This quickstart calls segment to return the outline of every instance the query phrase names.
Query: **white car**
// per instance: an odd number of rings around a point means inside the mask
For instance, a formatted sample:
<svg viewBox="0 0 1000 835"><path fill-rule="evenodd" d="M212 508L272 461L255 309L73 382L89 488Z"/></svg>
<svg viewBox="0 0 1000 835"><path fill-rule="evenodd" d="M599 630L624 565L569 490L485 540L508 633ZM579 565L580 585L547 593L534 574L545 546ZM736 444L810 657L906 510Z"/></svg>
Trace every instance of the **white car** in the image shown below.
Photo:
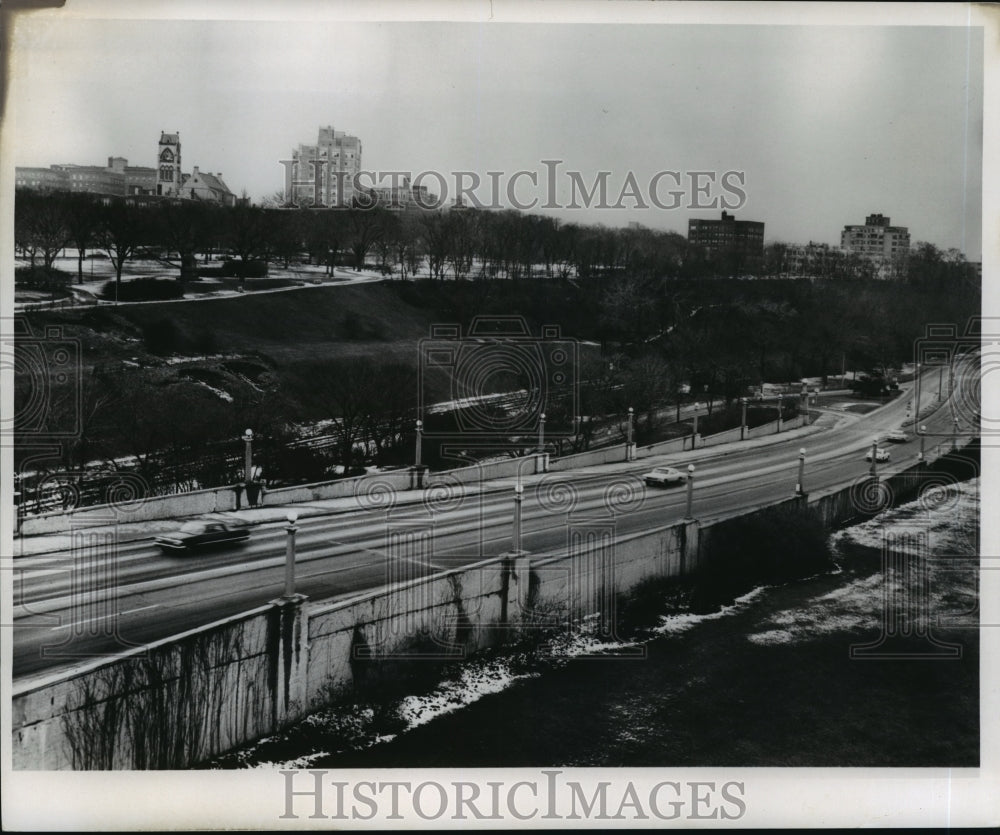
<svg viewBox="0 0 1000 835"><path fill-rule="evenodd" d="M904 443L910 439L905 432L901 430L893 430L888 433L886 437L887 441L895 443Z"/></svg>
<svg viewBox="0 0 1000 835"><path fill-rule="evenodd" d="M888 462L890 459L890 453L888 449L882 448L876 448L875 457L876 462ZM872 450L869 449L865 457L865 461L872 462Z"/></svg>
<svg viewBox="0 0 1000 835"><path fill-rule="evenodd" d="M665 485L681 483L685 481L685 475L680 471L672 467L667 466L655 467L652 471L644 473L642 477L647 484L652 485L665 486Z"/></svg>

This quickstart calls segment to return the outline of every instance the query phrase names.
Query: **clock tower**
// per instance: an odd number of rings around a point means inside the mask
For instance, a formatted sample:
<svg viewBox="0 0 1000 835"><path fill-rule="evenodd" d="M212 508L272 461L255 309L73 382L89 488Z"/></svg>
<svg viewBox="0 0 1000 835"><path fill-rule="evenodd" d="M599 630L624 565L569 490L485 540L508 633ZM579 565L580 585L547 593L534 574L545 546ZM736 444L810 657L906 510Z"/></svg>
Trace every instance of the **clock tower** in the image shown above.
<svg viewBox="0 0 1000 835"><path fill-rule="evenodd" d="M163 196L178 196L182 184L181 163L181 147L178 133L169 133L161 132L158 149L156 194Z"/></svg>

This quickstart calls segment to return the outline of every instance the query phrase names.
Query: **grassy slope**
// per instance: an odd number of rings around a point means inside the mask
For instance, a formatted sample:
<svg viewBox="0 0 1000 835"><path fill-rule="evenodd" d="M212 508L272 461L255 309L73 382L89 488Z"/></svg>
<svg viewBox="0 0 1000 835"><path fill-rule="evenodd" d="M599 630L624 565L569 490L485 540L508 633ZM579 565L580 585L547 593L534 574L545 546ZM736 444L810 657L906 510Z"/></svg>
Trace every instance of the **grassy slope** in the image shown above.
<svg viewBox="0 0 1000 835"><path fill-rule="evenodd" d="M563 325L564 333L570 333L574 322L559 320L574 313L575 290L563 286L545 294L544 304L530 293L496 283L485 292L469 286L379 283L336 287L316 286L291 291L169 303L155 303L70 311L36 312L29 316L37 333L47 324L62 324L68 335L84 339L87 358L93 362L118 359L143 352L140 338L144 327L168 319L177 327L180 336L179 353L193 354L223 352L264 354L280 366L303 360L371 355L408 354L415 361L417 340L429 336L432 324L460 322L466 327L472 315L525 313L535 334L541 321ZM214 350L203 350L209 336ZM540 321L533 321L536 307L540 308Z"/></svg>

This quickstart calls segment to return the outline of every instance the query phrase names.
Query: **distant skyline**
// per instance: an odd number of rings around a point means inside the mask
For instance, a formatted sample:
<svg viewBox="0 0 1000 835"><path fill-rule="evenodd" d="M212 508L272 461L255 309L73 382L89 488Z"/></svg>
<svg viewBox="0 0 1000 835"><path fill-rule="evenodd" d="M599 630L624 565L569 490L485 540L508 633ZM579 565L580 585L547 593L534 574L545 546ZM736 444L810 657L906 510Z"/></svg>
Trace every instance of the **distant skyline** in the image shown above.
<svg viewBox="0 0 1000 835"><path fill-rule="evenodd" d="M8 100L15 165L104 164L109 156L124 156L134 165L153 166L160 131L180 132L185 170L221 172L232 191L259 200L283 188L282 160L299 144L314 142L320 124L359 136L363 144L363 168L376 171L475 171L486 181L488 171L546 173L542 160L560 160L589 184L600 171L608 171L611 202L630 171L643 186L659 171L744 171L746 203L733 213L740 219L764 221L766 241L839 243L841 229L877 212L910 229L911 239L962 250L970 260L981 260L983 48L981 29L957 27L556 24L516 23L408 23L92 20L25 15L15 20L12 35L14 60ZM568 221L623 226L630 222L685 234L689 217L718 217L722 207L697 211L680 209L532 209Z"/></svg>

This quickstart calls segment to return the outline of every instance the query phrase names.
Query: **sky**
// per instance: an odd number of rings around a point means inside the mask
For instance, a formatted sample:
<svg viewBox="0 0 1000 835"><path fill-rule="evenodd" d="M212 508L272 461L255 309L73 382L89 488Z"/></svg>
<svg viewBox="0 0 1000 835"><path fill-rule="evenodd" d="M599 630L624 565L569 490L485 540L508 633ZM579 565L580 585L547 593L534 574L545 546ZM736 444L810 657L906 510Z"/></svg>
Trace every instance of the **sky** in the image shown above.
<svg viewBox="0 0 1000 835"><path fill-rule="evenodd" d="M231 190L259 200L283 188L282 160L300 143L314 142L321 124L361 137L365 170L444 173L448 197L454 196L454 171L476 171L485 184L476 194L489 203L488 171L500 171L501 202L514 171L536 172L537 188L522 176L515 195L522 202L549 197L543 160L560 160L552 203L569 204L569 170L589 189L600 171L608 171L608 202L614 204L632 171L645 209L627 196L621 208L532 208L568 221L622 226L630 222L685 234L689 217L718 217L726 199L739 219L764 221L766 241L839 243L841 229L877 212L910 229L911 237L981 258L983 63L982 29L957 26L636 25L601 23L407 22L72 19L40 14L15 18L6 115L15 165L102 164L112 155L152 167L160 131L180 132L184 167L222 173ZM659 207L649 198L649 179L661 171L679 173L682 197L670 198L674 175L659 180ZM696 196L688 171L717 172L707 194ZM744 199L720 186L726 171L740 172ZM437 179L425 178L432 193L443 191Z"/></svg>

